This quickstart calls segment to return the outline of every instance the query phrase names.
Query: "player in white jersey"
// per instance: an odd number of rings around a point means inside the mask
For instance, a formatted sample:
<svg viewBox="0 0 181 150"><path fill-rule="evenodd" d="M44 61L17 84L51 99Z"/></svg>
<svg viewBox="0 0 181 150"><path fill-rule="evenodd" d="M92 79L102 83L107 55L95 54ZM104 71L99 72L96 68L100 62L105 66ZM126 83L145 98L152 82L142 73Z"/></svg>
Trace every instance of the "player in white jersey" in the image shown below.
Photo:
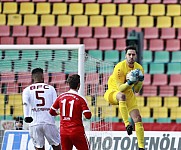
<svg viewBox="0 0 181 150"><path fill-rule="evenodd" d="M30 136L36 149L37 150L44 150L45 148L45 137L51 146L52 145L53 149L55 150L59 150L61 149L60 142L60 137L58 129L56 125L55 124L55 118L49 114L49 111L52 105L56 99L57 98L57 94L53 86L44 83L43 71L44 70L40 68L36 68L32 70L32 74L33 84L25 88L22 95L23 101L24 119L26 123L29 123L29 128Z"/></svg>

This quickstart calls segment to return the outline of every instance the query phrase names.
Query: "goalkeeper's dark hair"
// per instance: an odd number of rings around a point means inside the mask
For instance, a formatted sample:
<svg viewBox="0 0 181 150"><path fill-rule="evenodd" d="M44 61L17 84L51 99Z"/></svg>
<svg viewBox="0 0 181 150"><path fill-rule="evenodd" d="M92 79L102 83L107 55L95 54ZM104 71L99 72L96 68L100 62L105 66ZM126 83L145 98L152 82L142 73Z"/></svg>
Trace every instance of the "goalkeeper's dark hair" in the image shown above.
<svg viewBox="0 0 181 150"><path fill-rule="evenodd" d="M68 83L70 88L73 89L77 89L79 87L80 83L80 76L78 74L74 74L70 76L69 76L67 80L67 84Z"/></svg>
<svg viewBox="0 0 181 150"><path fill-rule="evenodd" d="M125 53L126 55L127 51L131 49L131 50L135 50L136 54L137 52L137 48L134 46L127 46L125 49Z"/></svg>

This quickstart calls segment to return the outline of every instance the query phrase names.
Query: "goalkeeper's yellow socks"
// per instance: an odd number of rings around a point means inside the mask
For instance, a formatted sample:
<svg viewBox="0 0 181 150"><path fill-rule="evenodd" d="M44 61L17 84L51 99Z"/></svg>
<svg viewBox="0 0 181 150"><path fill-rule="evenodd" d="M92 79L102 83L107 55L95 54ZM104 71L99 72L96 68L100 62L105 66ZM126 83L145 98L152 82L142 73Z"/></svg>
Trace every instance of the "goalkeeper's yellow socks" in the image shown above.
<svg viewBox="0 0 181 150"><path fill-rule="evenodd" d="M138 122L136 123L135 124L135 129L138 143L138 147L140 148L144 148L144 128L142 122Z"/></svg>
<svg viewBox="0 0 181 150"><path fill-rule="evenodd" d="M125 126L126 127L130 124L128 118L128 111L127 106L125 101L119 101L119 110L122 116Z"/></svg>

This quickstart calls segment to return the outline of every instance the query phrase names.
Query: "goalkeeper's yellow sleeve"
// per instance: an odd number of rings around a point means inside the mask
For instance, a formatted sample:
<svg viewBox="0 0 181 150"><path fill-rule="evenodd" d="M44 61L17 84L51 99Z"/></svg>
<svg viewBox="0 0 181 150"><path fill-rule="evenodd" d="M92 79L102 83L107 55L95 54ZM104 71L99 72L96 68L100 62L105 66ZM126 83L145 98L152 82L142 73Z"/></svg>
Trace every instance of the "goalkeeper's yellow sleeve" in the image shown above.
<svg viewBox="0 0 181 150"><path fill-rule="evenodd" d="M119 83L117 83L117 86L120 92L123 92L128 89L131 85L128 85L127 82L123 84Z"/></svg>
<svg viewBox="0 0 181 150"><path fill-rule="evenodd" d="M142 88L142 84L143 84L140 80L138 83L134 85L134 92L138 93L141 89Z"/></svg>

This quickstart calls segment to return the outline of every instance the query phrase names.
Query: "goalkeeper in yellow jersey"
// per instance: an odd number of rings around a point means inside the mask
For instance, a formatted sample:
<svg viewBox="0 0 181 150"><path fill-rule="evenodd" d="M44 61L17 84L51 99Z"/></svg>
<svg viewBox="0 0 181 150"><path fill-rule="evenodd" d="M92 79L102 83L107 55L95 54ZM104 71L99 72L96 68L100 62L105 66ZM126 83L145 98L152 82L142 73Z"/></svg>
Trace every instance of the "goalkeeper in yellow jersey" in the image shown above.
<svg viewBox="0 0 181 150"><path fill-rule="evenodd" d="M122 116L128 135L131 135L133 130L133 126L131 124L128 119L128 114L132 118L135 124L135 129L138 142L138 144L139 150L144 150L144 129L141 118L140 113L138 109L135 93L137 93L141 90L142 86L142 83L144 79L144 72L143 68L140 64L136 62L137 56L137 51L135 47L129 46L125 49L125 57L126 59L120 62L116 65L112 74L109 78L108 83L108 90L105 92L104 97L109 103L115 105L119 105L119 110Z"/></svg>

